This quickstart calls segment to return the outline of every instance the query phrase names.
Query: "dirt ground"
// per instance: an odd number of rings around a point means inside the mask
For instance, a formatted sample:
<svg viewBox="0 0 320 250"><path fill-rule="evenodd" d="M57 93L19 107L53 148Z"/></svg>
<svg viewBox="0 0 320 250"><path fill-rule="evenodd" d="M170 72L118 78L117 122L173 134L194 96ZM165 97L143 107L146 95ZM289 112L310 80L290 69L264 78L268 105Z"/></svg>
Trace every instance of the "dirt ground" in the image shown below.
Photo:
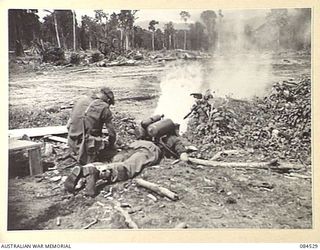
<svg viewBox="0 0 320 250"><path fill-rule="evenodd" d="M167 188L177 193L179 200L175 201L160 196L136 185L134 180L101 187L99 195L93 198L86 197L82 191L74 195L66 193L63 187L63 181L72 169L64 167L73 162L69 160L57 160L58 156L67 149L60 143L54 143L55 153L50 159L43 158L46 172L41 175L32 177L25 174L8 178L8 230L65 229L80 229L95 221L89 229L129 228L125 218L115 207L118 202L123 210L127 212L139 228L174 228L182 222L189 228L287 228L293 229L312 228L312 188L311 167L296 163L300 169L296 172L301 177L266 169L224 168L220 167L216 168L182 163L172 165L173 159L164 159L159 166L153 166L145 169L139 177ZM148 66L103 68L95 67L53 68L41 71L26 71L12 70L9 77L9 108L12 112L18 110L31 110L35 107L42 109L69 104L78 95L107 83L114 90L117 97L122 98L146 94L155 96L159 95L161 77L168 66L157 64ZM287 54L278 57L274 63L279 79L304 73L310 73L309 57L290 56L290 61ZM113 111L123 114L127 114L139 120L152 114L157 104L157 97L146 100L124 100L117 103ZM232 158L221 159L227 161L258 161L262 157L247 152ZM61 121L58 112L51 115L57 118L52 125L63 125L65 120ZM21 156L19 167L27 169L25 156ZM12 127L19 126L14 121L14 116L12 116ZM284 166L290 165L286 162L280 163ZM17 160L17 156L12 157Z"/></svg>

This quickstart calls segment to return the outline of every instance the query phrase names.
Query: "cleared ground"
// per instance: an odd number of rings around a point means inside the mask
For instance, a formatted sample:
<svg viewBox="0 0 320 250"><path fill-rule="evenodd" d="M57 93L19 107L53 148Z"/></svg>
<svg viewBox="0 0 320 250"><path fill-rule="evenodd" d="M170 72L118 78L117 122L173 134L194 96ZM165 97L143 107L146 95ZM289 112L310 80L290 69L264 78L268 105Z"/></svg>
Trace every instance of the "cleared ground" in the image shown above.
<svg viewBox="0 0 320 250"><path fill-rule="evenodd" d="M67 175L71 169L62 169L71 162L57 160L53 155L53 161L57 168L53 171L47 171L42 176L32 177L10 178L8 184L8 229L16 230L23 229L80 229L96 219L99 220L89 228L127 228L124 218L114 207L115 201L119 202L140 228L173 228L181 222L185 222L191 228L312 228L312 179L293 177L286 174L263 169L223 168L213 168L181 163L171 166L172 160L166 159L159 165L145 169L139 177L175 191L180 198L177 202L152 194L156 199L150 198L150 191L137 187L133 181L125 182L103 187L99 195L94 198L84 197L82 190L75 196L65 193L62 180L54 181L51 177ZM135 96L159 96L161 92L160 84L170 65L157 64L149 66L102 68L94 67L54 68L48 70L20 73L16 71L10 74L9 85L9 108L12 112L21 109L45 108L66 105L78 96L106 83L115 91L117 99ZM310 74L310 57L303 55L284 54L273 58L273 73L270 77L270 84L277 79L285 79L303 74ZM151 115L156 107L158 98L151 98L147 100L126 100L117 102L114 111L132 116L138 120ZM259 157L246 154L229 160L238 161L254 160ZM311 167L301 165L300 175L310 175ZM57 156L64 151L57 143Z"/></svg>

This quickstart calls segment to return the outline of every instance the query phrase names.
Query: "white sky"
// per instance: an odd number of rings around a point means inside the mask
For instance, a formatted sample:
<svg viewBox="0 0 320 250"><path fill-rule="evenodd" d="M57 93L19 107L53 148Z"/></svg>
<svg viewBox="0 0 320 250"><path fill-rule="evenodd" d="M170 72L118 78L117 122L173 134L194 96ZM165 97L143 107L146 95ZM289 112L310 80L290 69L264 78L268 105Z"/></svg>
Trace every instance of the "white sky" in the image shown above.
<svg viewBox="0 0 320 250"><path fill-rule="evenodd" d="M161 10L162 9L150 10L142 10L142 9L137 12L136 17L138 17L137 21L150 21L154 19L158 21L166 22L170 21L177 22L183 22L180 18L180 12L183 10L169 10L165 9ZM89 17L94 17L94 10L82 9L75 9L76 14L78 22L79 21L81 21L81 16L86 15L91 16ZM201 11L203 10L185 10L188 11L191 15L190 21L191 20L195 20L199 19ZM49 14L49 13L42 10L41 11L40 9L38 14L42 20L43 17ZM120 10L119 9L117 10L104 10L104 12L110 15L114 12L119 14Z"/></svg>
<svg viewBox="0 0 320 250"><path fill-rule="evenodd" d="M188 10L180 9L140 9L135 16L139 18L135 22L156 20L162 22L167 22L171 21L175 23L179 23L183 22L180 17L180 12L184 10L189 12L191 16L188 22L193 22L199 20L201 12L205 10L199 9L186 9ZM226 18L240 15L241 16L251 17L259 15L264 15L268 11L265 9L256 10L221 10ZM81 21L81 16L86 15L91 16L89 17L94 17L94 10L82 9L75 9L76 15L79 24ZM49 13L40 9L38 14L41 19ZM121 10L103 10L110 15L114 12L119 13ZM219 10L213 10L217 13Z"/></svg>

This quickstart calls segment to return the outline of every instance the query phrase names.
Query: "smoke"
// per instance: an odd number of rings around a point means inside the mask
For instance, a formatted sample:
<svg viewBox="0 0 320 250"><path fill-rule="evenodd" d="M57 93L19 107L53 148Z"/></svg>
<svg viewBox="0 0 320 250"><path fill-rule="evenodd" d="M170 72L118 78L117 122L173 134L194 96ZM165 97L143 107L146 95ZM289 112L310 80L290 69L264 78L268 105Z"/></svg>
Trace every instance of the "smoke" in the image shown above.
<svg viewBox="0 0 320 250"><path fill-rule="evenodd" d="M272 76L271 56L267 54L263 54L251 51L250 53L238 53L240 54L233 53L221 55L216 55L211 62L211 69L204 82L204 88L209 88L214 91L216 96L222 97L229 96L240 99L249 99L255 96L262 96L267 86L270 86L270 79Z"/></svg>
<svg viewBox="0 0 320 250"><path fill-rule="evenodd" d="M270 55L266 54L256 53L251 51L251 53L229 53L222 55L215 55L210 61L184 62L177 62L168 66L160 83L161 94L154 114L162 114L180 124L180 128L181 132L185 132L187 128L187 119L183 119L190 111L195 99L189 94L194 93L203 93L208 90L214 91L214 97L224 97L228 96L239 99L249 99L255 96L263 96L265 89L271 84L272 73L271 60Z"/></svg>
<svg viewBox="0 0 320 250"><path fill-rule="evenodd" d="M218 31L225 30L220 35L216 49L211 59L209 60L186 62L178 62L168 65L160 84L161 92L155 114L165 114L166 118L171 118L176 122L180 123L180 128L181 132L185 132L187 128L187 120L182 118L189 113L191 108L195 101L191 93L204 93L208 90L214 91L214 97L224 97L228 96L239 99L249 99L255 96L261 96L265 93L266 87L270 86L273 78L272 63L272 58L270 54L260 52L254 49L248 42L244 35L244 26L245 28L244 16L240 13L236 18L229 22L219 23Z"/></svg>
<svg viewBox="0 0 320 250"><path fill-rule="evenodd" d="M161 95L159 99L157 107L154 113L157 114L164 114L166 118L171 118L175 122L180 123L180 129L182 132L186 131L187 125L187 120L182 118L189 112L195 98L189 95L194 92L198 92L201 88L203 82L202 65L198 62L193 62L191 63L177 63L168 65L160 84L161 91Z"/></svg>

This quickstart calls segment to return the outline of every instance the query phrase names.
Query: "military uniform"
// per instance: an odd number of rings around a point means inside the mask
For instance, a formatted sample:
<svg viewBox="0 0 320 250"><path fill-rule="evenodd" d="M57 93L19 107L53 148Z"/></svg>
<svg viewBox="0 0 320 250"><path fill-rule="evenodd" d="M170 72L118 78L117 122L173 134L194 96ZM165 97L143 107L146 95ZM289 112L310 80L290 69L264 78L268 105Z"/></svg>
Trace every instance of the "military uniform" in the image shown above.
<svg viewBox="0 0 320 250"><path fill-rule="evenodd" d="M129 145L127 150L123 150L122 152L115 156L112 163L90 163L82 167L75 167L72 172L68 177L65 183L66 189L70 192L74 192L76 184L81 177L85 177L87 181L86 184L86 193L91 196L94 196L96 192L95 184L98 178L106 180L110 183L127 180L135 177L146 167L158 164L164 156L169 157L179 158L184 161L188 161L187 149L178 134L178 124L175 125L169 118L149 124L147 128L138 127L136 136L141 139L135 141Z"/></svg>
<svg viewBox="0 0 320 250"><path fill-rule="evenodd" d="M93 164L100 172L100 177L103 178L106 176L110 179L111 182L124 181L132 178L139 174L145 167L151 166L159 163L163 157L163 156L170 157L172 156L176 158L186 151L186 149L183 144L179 137L171 135L167 137L164 141L166 142L156 143L150 141L140 140L135 141L129 145L129 150L126 152L119 155L123 155L122 160L120 157L116 157L116 161L108 164Z"/></svg>
<svg viewBox="0 0 320 250"><path fill-rule="evenodd" d="M109 108L109 104L95 95L88 97L84 97L78 100L75 105L68 123L68 144L73 151L78 154L78 162L83 165L95 161L101 150L105 149L105 142L102 138L102 132L103 124L106 124L108 131L108 146L111 147L114 145L116 138L116 134L112 122L112 113Z"/></svg>
<svg viewBox="0 0 320 250"><path fill-rule="evenodd" d="M187 151L187 150L180 138L174 135L170 135L165 137L162 142L154 142L142 140L137 140L130 144L128 150L125 151L116 156L116 160L111 163L103 163L97 162L88 164L82 167L75 167L72 172L68 177L65 183L66 189L70 192L74 192L74 189L80 177L86 177L87 181L86 186L86 193L91 196L95 196L96 192L95 184L98 178L106 180L110 183L127 180L135 177L145 168L159 163L164 156L171 156L178 157Z"/></svg>

